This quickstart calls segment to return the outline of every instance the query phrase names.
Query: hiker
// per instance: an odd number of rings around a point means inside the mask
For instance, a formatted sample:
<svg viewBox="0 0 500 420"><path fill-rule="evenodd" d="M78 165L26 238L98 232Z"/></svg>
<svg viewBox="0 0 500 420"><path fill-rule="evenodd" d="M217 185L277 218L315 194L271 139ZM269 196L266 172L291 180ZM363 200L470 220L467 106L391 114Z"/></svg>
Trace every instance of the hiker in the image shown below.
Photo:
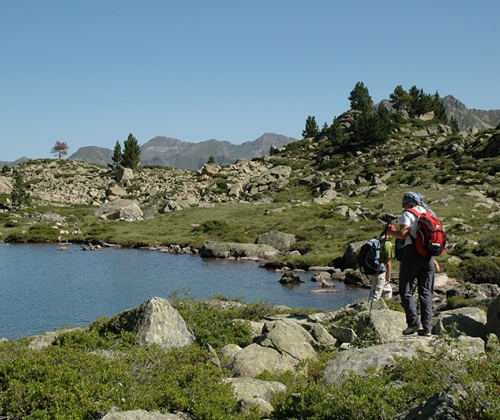
<svg viewBox="0 0 500 420"><path fill-rule="evenodd" d="M413 209L421 213L429 212L434 215L433 211L424 203L422 194L414 192L406 192L402 199L403 211L399 222L400 226L399 231L389 231L388 235L400 239L404 239L404 250L400 266L399 283L401 302L405 311L408 328L403 331L404 336L417 332L419 336L431 336L433 308L432 303L433 299L435 266L434 257L430 256L425 256L418 252L413 242L418 229L418 217L407 209ZM421 314L420 319L417 314L415 300L412 294L412 289L415 279L417 280L419 298Z"/></svg>
<svg viewBox="0 0 500 420"><path fill-rule="evenodd" d="M393 245L390 241L390 237L388 235L388 231L396 231L395 225L391 224L387 226L387 227L383 235L381 236L382 244L380 252L380 260L385 268L382 268L378 274L366 274L366 276L371 282L371 288L370 295L374 301L382 298L387 299L392 299L392 287L390 283L391 279L392 265L392 260L394 259L395 253Z"/></svg>

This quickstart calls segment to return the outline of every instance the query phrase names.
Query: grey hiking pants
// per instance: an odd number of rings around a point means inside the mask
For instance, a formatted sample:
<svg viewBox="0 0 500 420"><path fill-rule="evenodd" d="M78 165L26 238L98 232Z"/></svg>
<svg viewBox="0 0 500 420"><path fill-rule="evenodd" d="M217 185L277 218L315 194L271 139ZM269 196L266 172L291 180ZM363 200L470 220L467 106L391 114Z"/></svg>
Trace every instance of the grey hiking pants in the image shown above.
<svg viewBox="0 0 500 420"><path fill-rule="evenodd" d="M433 257L425 257L418 253L414 245L408 245L404 247L404 252L400 267L399 280L399 289L401 300L406 316L407 326L412 327L421 324L426 331L431 331L431 321L433 313L433 308L432 304L434 289L434 262ZM417 281L421 316L419 321L416 309L416 303L411 291L416 278Z"/></svg>

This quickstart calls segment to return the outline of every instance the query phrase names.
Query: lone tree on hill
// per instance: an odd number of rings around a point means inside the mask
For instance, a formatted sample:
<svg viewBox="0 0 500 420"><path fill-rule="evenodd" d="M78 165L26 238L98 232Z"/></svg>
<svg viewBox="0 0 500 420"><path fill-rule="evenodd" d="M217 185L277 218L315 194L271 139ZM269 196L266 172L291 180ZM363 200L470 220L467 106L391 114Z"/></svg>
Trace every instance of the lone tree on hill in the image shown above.
<svg viewBox="0 0 500 420"><path fill-rule="evenodd" d="M316 121L314 116L308 116L306 120L305 128L302 133L303 138L312 137L316 137L319 133L319 127Z"/></svg>
<svg viewBox="0 0 500 420"><path fill-rule="evenodd" d="M54 146L52 147L51 152L52 154L57 155L59 159L63 156L67 156L69 147L66 142L64 142L56 141Z"/></svg>
<svg viewBox="0 0 500 420"><path fill-rule="evenodd" d="M115 145L113 155L112 157L113 165L115 168L119 166L121 164L123 157L123 155L121 145L119 141L117 140Z"/></svg>
<svg viewBox="0 0 500 420"><path fill-rule="evenodd" d="M124 147L122 159L122 166L133 169L137 168L140 164L140 156L141 150L138 143L137 139L130 133L127 139L124 143Z"/></svg>

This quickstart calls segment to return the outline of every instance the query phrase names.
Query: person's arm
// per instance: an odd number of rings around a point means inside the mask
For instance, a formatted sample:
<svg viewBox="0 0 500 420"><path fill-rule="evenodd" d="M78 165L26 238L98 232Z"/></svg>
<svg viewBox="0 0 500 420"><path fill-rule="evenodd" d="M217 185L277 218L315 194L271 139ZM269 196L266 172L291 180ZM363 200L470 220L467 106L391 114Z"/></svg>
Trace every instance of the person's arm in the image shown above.
<svg viewBox="0 0 500 420"><path fill-rule="evenodd" d="M434 261L435 272L439 273L440 271L440 267L437 261L436 260L435 258Z"/></svg>
<svg viewBox="0 0 500 420"><path fill-rule="evenodd" d="M386 261L386 283L390 283L391 279L392 265L392 261L389 257Z"/></svg>
<svg viewBox="0 0 500 420"><path fill-rule="evenodd" d="M392 237L399 239L404 239L408 236L410 227L409 225L400 225L400 230L398 231L389 231L388 234Z"/></svg>

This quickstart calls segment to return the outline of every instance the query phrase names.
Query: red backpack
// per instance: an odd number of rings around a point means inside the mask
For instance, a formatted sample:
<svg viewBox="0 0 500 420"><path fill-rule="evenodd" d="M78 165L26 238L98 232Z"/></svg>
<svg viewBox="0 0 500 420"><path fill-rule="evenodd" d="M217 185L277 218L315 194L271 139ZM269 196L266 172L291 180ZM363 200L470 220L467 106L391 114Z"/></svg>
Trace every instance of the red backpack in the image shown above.
<svg viewBox="0 0 500 420"><path fill-rule="evenodd" d="M415 245L418 252L422 255L427 257L440 255L444 252L447 240L446 234L440 221L429 211L421 213L411 207L410 209L405 209L418 217L418 228L415 239L412 236L412 240Z"/></svg>

